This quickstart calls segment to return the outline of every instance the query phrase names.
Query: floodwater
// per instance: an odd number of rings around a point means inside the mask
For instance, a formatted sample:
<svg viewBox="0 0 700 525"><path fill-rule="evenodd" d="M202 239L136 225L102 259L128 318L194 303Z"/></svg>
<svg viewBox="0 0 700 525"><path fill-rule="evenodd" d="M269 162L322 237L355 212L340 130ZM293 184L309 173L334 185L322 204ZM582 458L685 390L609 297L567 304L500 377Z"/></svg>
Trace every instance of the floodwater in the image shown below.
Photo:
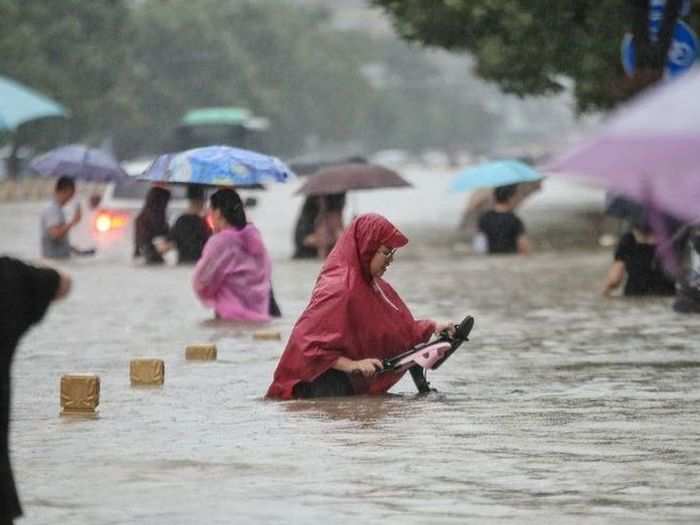
<svg viewBox="0 0 700 525"><path fill-rule="evenodd" d="M24 337L13 367L14 394L11 445L14 467L25 512L24 524L151 524L156 525L254 523L700 523L700 349L697 320L672 313L669 299L634 301L598 297L611 252L597 249L550 251L527 258L487 258L466 256L447 240L464 198L444 195L431 178L416 190L362 194L355 205L361 211L382 210L410 235L413 243L399 254L387 275L418 317L459 320L467 313L477 318L471 340L429 379L440 392L418 398L408 377L386 397L309 401L271 402L262 400L284 342L252 340L252 328L214 323L190 293L190 268L135 268L126 257L85 259L62 265L75 279L72 297L52 308L44 322ZM290 198L290 190L275 189L260 194L260 206L254 213L274 257L274 285L285 316L270 325L286 338L308 299L319 264L288 260L291 224L300 201ZM103 381L98 419L59 418L59 376L72 372L95 372ZM0 251L33 258L37 251L37 204L0 204ZM551 200L536 198L522 211L535 238L540 224L568 224L575 238L575 204L591 205L597 194L556 207ZM128 360L139 357L162 358L166 364L166 385L155 390L129 387ZM207 341L218 344L219 361L194 364L183 359L186 344Z"/></svg>

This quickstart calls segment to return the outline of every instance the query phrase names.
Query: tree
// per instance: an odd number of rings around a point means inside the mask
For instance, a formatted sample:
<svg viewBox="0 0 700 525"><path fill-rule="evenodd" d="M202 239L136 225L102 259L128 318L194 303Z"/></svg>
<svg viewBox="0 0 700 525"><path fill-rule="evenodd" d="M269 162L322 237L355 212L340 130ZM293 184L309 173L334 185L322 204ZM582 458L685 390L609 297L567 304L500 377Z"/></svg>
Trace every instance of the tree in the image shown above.
<svg viewBox="0 0 700 525"><path fill-rule="evenodd" d="M360 31L340 31L333 25L329 11L305 8L274 0L114 0L84 1L0 0L0 62L3 73L33 86L71 109L72 139L95 143L112 136L120 158L170 150L174 130L187 109L208 106L244 106L272 122L266 140L269 151L282 155L297 153L312 136L322 144L354 144L369 150L385 147L425 148L440 144L474 144L489 137L488 130L495 129L495 119L478 102L478 94L467 87L468 79L445 80L426 53L417 53L399 40L372 37ZM27 124L23 132L34 143L48 134ZM371 69L385 71L386 82L374 82Z"/></svg>
<svg viewBox="0 0 700 525"><path fill-rule="evenodd" d="M557 93L565 87L564 77L573 80L578 109L582 111L608 108L660 77L670 41L670 33L678 14L682 0L667 0L665 15L657 43L651 40L648 33L648 0L584 0L551 2L539 0L372 0L373 4L380 6L392 17L396 29L402 37L425 45L472 53L476 60L476 72L484 78L495 82L506 92L523 96ZM620 64L620 42L626 29L634 33L638 59L637 75L631 80L626 80ZM690 24L697 28L700 16L697 10L690 15Z"/></svg>
<svg viewBox="0 0 700 525"><path fill-rule="evenodd" d="M374 73L375 92L372 109L367 120L367 140L377 149L397 147L414 150L435 148L451 150L460 150L468 148L474 151L490 146L499 124L500 117L486 109L483 103L484 87L464 68L455 68L452 59L449 65L445 64L445 56L437 57L393 39L379 39L371 42Z"/></svg>
<svg viewBox="0 0 700 525"><path fill-rule="evenodd" d="M112 116L119 110L112 95L125 63L126 45L130 37L129 10L123 0L101 0L93 3L80 0L62 0L58 2L47 2L43 0L0 0L0 69L4 74L36 88L59 101L71 111L71 127L85 136L94 134L96 139L101 138L101 131L109 127Z"/></svg>
<svg viewBox="0 0 700 525"><path fill-rule="evenodd" d="M125 56L125 43L129 37L128 9L122 0L106 0L98 2L84 2L80 0L63 0L59 2L46 2L42 0L0 0L0 72L50 95L70 110L71 117L67 124L49 120L25 123L3 139L13 144L8 160L8 170L12 176L19 173L18 151L22 145L30 144L40 148L73 138L78 135L98 141L104 138L104 130L109 128L111 116L119 113L118 99L112 96Z"/></svg>
<svg viewBox="0 0 700 525"><path fill-rule="evenodd" d="M132 16L135 27L129 75L125 76L119 90L123 97L134 101L134 112L119 132L119 141L127 154L138 149L156 151L162 148L185 111L191 108L209 106L244 106L268 118L273 124L266 141L277 154L298 150L308 134L317 134L330 141L348 140L362 123L371 93L370 86L360 73L361 57L347 53L344 47L346 38L324 30L328 20L322 12L300 9L275 1L175 0L166 3L150 0L135 7Z"/></svg>

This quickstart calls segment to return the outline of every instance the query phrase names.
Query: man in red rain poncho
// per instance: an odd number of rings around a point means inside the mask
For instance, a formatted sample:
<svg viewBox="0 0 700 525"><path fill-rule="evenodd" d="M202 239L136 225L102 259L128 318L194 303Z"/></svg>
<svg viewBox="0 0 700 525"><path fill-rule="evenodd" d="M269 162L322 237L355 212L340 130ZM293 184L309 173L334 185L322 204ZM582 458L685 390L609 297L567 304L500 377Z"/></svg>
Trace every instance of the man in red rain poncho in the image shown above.
<svg viewBox="0 0 700 525"><path fill-rule="evenodd" d="M438 325L433 321L417 321L391 286L380 277L392 261L395 250L407 244L407 238L385 218L375 213L358 216L339 239L326 261L318 278L309 304L297 322L275 372L266 397L283 399L363 394L380 394L389 390L404 374L389 372L378 375L382 367L381 359L392 357L430 338L433 333L448 329L451 325Z"/></svg>

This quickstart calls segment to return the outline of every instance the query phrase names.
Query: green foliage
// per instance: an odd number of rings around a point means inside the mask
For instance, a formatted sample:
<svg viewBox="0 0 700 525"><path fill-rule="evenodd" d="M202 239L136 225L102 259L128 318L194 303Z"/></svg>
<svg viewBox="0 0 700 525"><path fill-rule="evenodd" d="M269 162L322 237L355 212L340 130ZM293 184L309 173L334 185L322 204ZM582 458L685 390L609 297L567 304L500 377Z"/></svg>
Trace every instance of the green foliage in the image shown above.
<svg viewBox="0 0 700 525"><path fill-rule="evenodd" d="M134 47L135 81L142 88L136 95L148 110L152 131L162 134L164 130L171 130L184 111L191 107L225 105L243 105L267 117L274 123L271 139L280 149L287 150L299 147L305 134L313 131L330 140L344 140L358 126L362 113L354 111L368 95L370 87L358 73L359 65L357 58L344 53L341 39L312 27L325 23L322 16L298 10L277 2L233 2L226 0L174 0L164 9L160 2L150 2L134 13L138 38Z"/></svg>
<svg viewBox="0 0 700 525"><path fill-rule="evenodd" d="M372 0L373 4L380 6L393 17L397 32L406 39L452 50L466 50L474 55L479 75L498 84L504 91L518 95L549 94L562 91L564 77L573 80L578 109L582 111L608 108L628 95L620 62L620 43L625 31L631 29L632 22L627 0L585 0L563 1L525 0ZM691 27L699 27L700 10L695 9L690 18Z"/></svg>
<svg viewBox="0 0 700 525"><path fill-rule="evenodd" d="M56 99L71 110L72 139L96 143L112 135L120 157L170 150L175 126L188 109L209 106L244 106L270 119L271 129L266 137L267 149L281 155L297 153L312 136L322 143L355 143L369 150L387 147L427 147L486 143L497 119L483 108L465 78L445 80L426 56L398 41L372 38L363 33L333 29L328 13L293 6L279 0L56 0L0 0L0 70ZM22 129L17 139L36 143L39 132L32 123ZM367 73L374 68L379 77Z"/></svg>
<svg viewBox="0 0 700 525"><path fill-rule="evenodd" d="M122 0L102 0L98 1L66 0L48 2L44 0L0 0L0 70L5 74L48 94L70 109L72 114L72 127L79 132L106 128L118 108L118 99L114 92L127 52L126 44L129 39L129 11Z"/></svg>

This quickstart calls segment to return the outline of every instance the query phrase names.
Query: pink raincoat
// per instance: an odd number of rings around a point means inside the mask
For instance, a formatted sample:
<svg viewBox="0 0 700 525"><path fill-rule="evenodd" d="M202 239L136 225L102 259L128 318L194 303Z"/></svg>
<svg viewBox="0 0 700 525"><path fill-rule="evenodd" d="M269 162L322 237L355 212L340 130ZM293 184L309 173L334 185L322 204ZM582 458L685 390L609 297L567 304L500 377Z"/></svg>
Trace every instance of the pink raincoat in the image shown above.
<svg viewBox="0 0 700 525"><path fill-rule="evenodd" d="M193 278L193 287L196 294L205 305L212 307L220 318L231 320L248 321L266 321L270 320L269 309L271 293L271 262L259 232L254 225L248 224L242 229L228 228L212 236L205 245L202 256L196 265Z"/></svg>

